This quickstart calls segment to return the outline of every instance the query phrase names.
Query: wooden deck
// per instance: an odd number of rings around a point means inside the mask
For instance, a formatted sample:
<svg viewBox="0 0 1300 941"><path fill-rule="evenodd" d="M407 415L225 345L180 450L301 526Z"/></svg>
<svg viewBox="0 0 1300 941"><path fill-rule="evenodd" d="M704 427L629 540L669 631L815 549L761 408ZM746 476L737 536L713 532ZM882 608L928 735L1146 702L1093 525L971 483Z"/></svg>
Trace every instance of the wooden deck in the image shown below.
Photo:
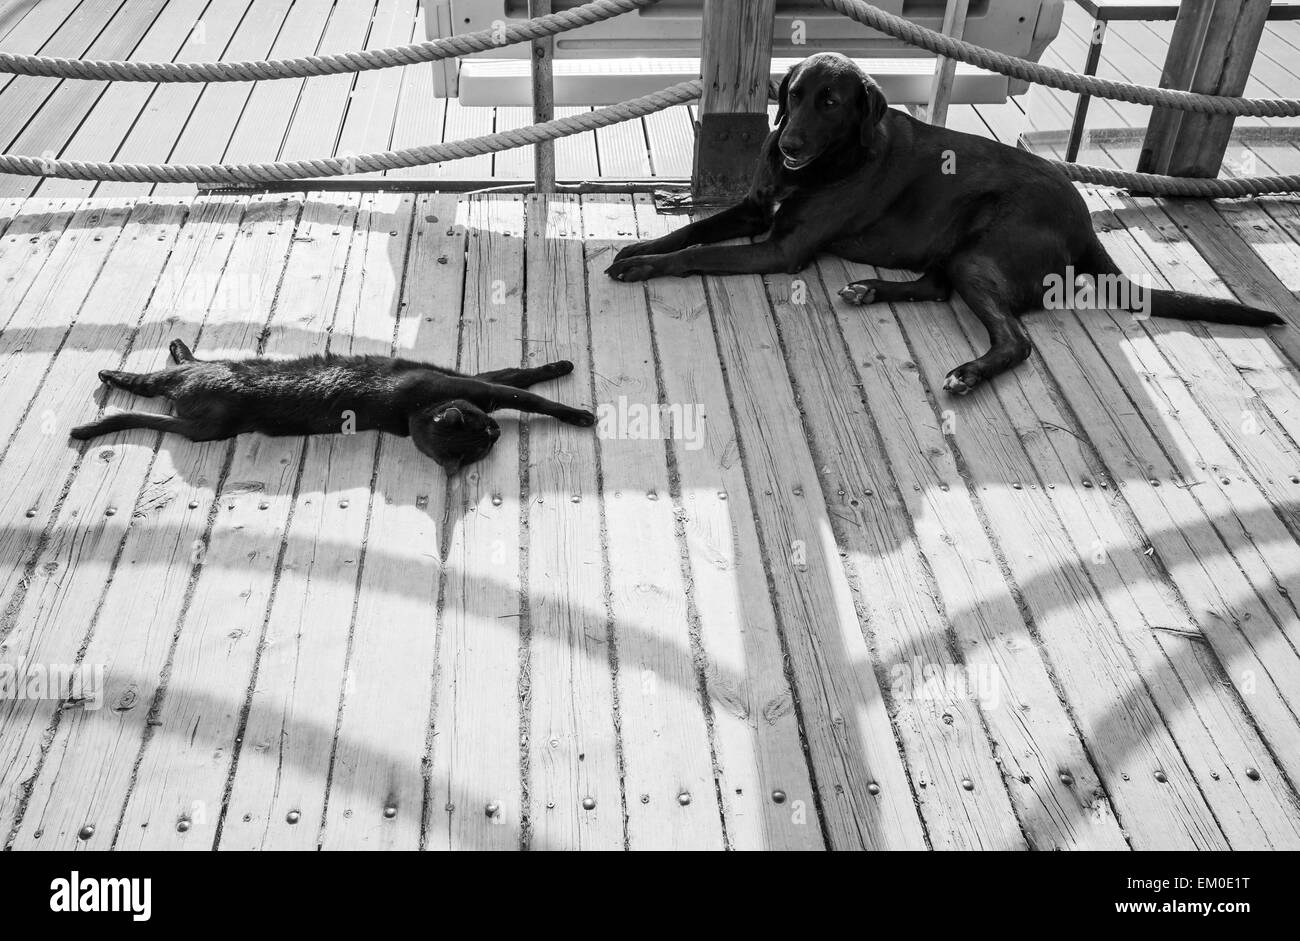
<svg viewBox="0 0 1300 941"><path fill-rule="evenodd" d="M529 108L473 108L433 97L429 65L318 79L211 85L78 82L0 75L0 153L157 163L264 161L362 153L479 135L530 123ZM0 50L82 58L193 61L297 56L386 46L423 39L422 9L415 0L134 0L0 0ZM646 118L563 140L557 144L557 172L562 179L687 177L692 157L693 108L679 107ZM1002 105L953 106L949 126L1014 144L1027 133L1038 151L1059 157L1074 107L1074 95L1036 87ZM1134 169L1149 108L1094 99L1080 162ZM1243 119L1224 173L1300 173L1296 119ZM1109 28L1099 75L1157 85L1172 24L1115 23ZM1300 97L1300 22L1270 23L1260 47L1248 96ZM95 183L0 175L0 198L36 195L48 197L193 195L194 186ZM525 149L392 173L403 180L532 179L532 153ZM1091 23L1079 6L1068 2L1060 35L1042 59L1049 65L1081 70Z"/></svg>
<svg viewBox="0 0 1300 941"><path fill-rule="evenodd" d="M81 666L87 685L0 700L0 841L16 849L87 848L1294 848L1300 845L1300 551L1300 200L1275 199L1189 206L1087 191L1110 249L1127 269L1185 289L1238 297L1282 312L1291 327L1270 332L1061 311L1030 316L1033 360L966 399L945 396L940 378L984 340L961 303L848 308L833 291L867 270L827 257L800 275L614 283L601 273L619 245L681 223L643 198L352 194L11 200L0 204L0 519L0 666L36 680ZM367 435L202 443L137 431L71 447L66 432L105 405L96 370L158 368L174 336L208 356L390 350L474 369L570 358L578 370L545 392L604 410L600 432L508 416L492 456L450 482L405 439ZM639 421L665 405L679 420L655 433ZM108 408L143 404L114 392Z"/></svg>

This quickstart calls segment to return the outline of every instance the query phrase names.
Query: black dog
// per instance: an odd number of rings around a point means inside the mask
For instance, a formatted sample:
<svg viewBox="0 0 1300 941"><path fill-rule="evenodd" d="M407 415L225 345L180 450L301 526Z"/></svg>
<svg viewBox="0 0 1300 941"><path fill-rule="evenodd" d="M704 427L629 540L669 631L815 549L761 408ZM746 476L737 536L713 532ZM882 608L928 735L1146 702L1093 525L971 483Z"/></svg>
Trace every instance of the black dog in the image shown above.
<svg viewBox="0 0 1300 941"><path fill-rule="evenodd" d="M925 124L889 107L877 84L845 56L823 52L793 67L781 83L776 127L765 140L750 191L741 204L657 239L623 248L606 273L626 282L666 275L797 272L821 250L867 264L920 271L923 276L911 282L858 281L838 292L852 303L946 300L954 289L985 325L992 345L984 355L949 372L945 389L959 395L1028 358L1031 342L1015 315L1042 307L1049 280L1104 276L1122 285L1121 297L1149 296L1149 314L1177 319L1260 326L1283 323L1275 314L1227 301L1162 290L1142 291L1125 280L1096 237L1085 202L1062 171L1044 159L994 141ZM767 231L769 238L751 245L700 247L726 239L755 236Z"/></svg>

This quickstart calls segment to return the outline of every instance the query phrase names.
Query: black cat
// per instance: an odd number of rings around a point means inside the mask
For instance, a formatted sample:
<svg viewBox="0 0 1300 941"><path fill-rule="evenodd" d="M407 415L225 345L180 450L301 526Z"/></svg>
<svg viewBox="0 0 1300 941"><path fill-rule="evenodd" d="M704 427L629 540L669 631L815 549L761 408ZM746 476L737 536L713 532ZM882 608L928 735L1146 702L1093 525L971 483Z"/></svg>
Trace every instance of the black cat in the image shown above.
<svg viewBox="0 0 1300 941"><path fill-rule="evenodd" d="M198 361L182 341L174 339L168 348L178 368L145 374L103 370L98 377L107 384L142 396L162 396L174 402L176 416L130 412L114 414L70 431L73 438L83 440L124 429L143 428L177 432L194 441L220 440L251 431L275 435L327 434L376 429L400 436L410 435L418 449L438 462L449 474L487 455L500 435L499 427L488 413L503 407L549 415L572 425L591 426L596 422L592 412L557 403L523 390L536 383L568 375L573 363L561 361L530 368L509 368L469 376L433 365L392 357L321 355L285 360L262 359Z"/></svg>

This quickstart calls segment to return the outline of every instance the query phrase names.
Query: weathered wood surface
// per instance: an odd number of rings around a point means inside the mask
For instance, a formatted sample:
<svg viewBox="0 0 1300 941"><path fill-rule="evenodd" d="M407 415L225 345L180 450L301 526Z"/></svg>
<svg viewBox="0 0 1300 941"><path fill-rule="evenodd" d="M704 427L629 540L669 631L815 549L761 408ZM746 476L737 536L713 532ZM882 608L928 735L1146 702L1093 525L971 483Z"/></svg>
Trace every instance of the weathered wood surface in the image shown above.
<svg viewBox="0 0 1300 941"><path fill-rule="evenodd" d="M827 257L799 274L614 283L602 271L622 244L682 225L643 197L308 195L0 200L0 389L7 430L0 445L1 666L102 670L89 699L72 689L0 701L0 833L12 848L1227 848L1300 846L1297 513L1300 351L1289 331L1173 324L1106 310L1054 311L1025 319L1037 350L1029 362L962 401L936 391L945 372L986 341L962 302L848 308L833 291L870 270ZM597 431L507 413L493 454L450 481L406 440L369 434L199 443L139 430L68 448L66 430L108 409L161 406L95 390L99 368L161 369L174 336L204 356L389 351L475 371L569 359L576 370L538 392L603 410ZM1125 272L1171 286L1271 306L1291 319L1300 277L1300 207L1287 198L1195 207L1084 190L1105 243Z"/></svg>

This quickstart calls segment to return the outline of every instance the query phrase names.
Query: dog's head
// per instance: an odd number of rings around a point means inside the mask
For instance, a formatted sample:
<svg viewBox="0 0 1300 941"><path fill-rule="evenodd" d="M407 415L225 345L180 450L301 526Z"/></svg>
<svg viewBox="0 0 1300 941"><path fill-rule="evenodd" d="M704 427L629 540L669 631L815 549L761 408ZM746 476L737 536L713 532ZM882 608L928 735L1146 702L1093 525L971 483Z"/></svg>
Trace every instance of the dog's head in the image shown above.
<svg viewBox="0 0 1300 941"><path fill-rule="evenodd" d="M842 153L846 146L869 147L888 105L879 85L850 59L837 53L819 53L804 60L792 68L783 79L778 94L777 127L780 131L778 145L785 168L799 171L833 150Z"/></svg>

